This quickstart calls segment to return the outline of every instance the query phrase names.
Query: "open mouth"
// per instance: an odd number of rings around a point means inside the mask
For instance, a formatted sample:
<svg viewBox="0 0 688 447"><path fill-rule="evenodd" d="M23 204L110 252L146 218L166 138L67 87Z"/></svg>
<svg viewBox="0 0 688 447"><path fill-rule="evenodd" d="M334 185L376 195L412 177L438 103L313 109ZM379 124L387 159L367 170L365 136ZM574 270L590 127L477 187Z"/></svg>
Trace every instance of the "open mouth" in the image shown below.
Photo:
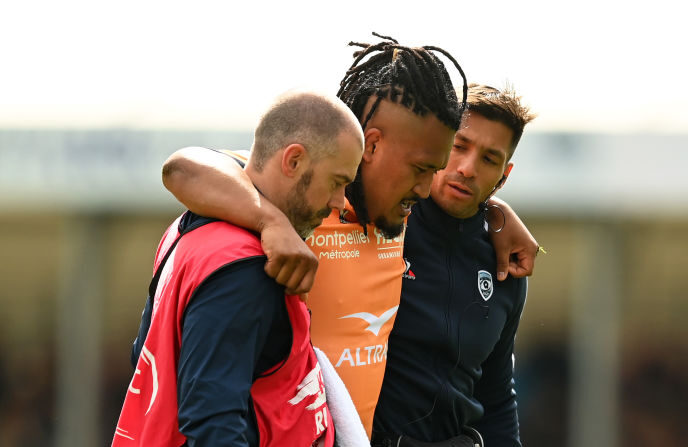
<svg viewBox="0 0 688 447"><path fill-rule="evenodd" d="M463 195L471 196L473 195L473 191L469 188L462 184L458 183L450 183L448 184L453 190L457 191Z"/></svg>
<svg viewBox="0 0 688 447"><path fill-rule="evenodd" d="M414 200L404 200L400 202L401 209L402 207L402 212L407 215L411 212L411 210L412 206L417 202Z"/></svg>

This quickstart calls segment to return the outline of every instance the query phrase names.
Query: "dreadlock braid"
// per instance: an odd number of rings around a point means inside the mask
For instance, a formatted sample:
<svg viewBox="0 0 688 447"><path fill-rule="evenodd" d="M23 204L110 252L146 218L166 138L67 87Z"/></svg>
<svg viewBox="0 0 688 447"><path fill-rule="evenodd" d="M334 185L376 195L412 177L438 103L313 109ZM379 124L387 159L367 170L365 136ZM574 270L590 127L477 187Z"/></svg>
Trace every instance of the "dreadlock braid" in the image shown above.
<svg viewBox="0 0 688 447"><path fill-rule="evenodd" d="M349 45L362 48L354 52L354 61L341 82L337 96L350 107L361 123L364 130L383 99L402 105L420 117L424 117L429 113L436 116L440 122L457 131L460 125L461 118L466 107L467 85L465 74L456 60L445 50L432 46L426 46L413 48L401 45L394 38L373 32L374 36L384 39L375 45L350 41ZM354 207L359 220L364 226L369 220L364 198L361 180L360 166L355 181L347 186L346 195ZM443 63L435 53L439 53L451 61L462 77L463 83L463 98L459 103L449 75ZM367 114L363 116L366 105L374 95L376 98Z"/></svg>

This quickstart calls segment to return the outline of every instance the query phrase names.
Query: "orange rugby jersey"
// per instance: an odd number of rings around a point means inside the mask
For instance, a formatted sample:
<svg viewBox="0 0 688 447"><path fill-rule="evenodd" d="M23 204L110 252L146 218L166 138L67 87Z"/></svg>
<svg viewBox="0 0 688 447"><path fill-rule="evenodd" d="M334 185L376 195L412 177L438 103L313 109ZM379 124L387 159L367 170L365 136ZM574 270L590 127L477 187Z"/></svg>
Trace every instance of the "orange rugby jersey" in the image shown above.
<svg viewBox="0 0 688 447"><path fill-rule="evenodd" d="M367 225L367 237L356 219L353 209L347 200L346 209L341 218L338 210L334 210L306 241L318 258L319 264L313 287L308 296L307 306L312 310L311 333L312 344L325 352L346 385L369 437L371 433L374 413L381 387L387 358L387 343L400 301L402 278L405 268L403 257L403 234L396 238L386 240L374 225Z"/></svg>

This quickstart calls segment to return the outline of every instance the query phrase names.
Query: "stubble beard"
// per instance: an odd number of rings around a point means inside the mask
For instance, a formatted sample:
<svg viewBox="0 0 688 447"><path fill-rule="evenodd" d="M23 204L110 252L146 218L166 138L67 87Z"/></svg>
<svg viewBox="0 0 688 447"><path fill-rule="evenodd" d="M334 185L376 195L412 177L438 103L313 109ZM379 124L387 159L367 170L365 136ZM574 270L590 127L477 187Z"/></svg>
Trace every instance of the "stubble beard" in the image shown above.
<svg viewBox="0 0 688 447"><path fill-rule="evenodd" d="M305 197L313 175L312 169L302 175L297 183L288 194L286 205L286 213L296 232L302 239L306 239L312 235L315 229L319 225L320 221L329 215L331 210L327 207L315 212L307 203ZM318 224L312 223L318 218Z"/></svg>
<svg viewBox="0 0 688 447"><path fill-rule="evenodd" d="M403 231L405 226L405 222L394 224L388 221L385 216L379 216L374 222L375 225L382 234L386 239L392 239L401 235Z"/></svg>

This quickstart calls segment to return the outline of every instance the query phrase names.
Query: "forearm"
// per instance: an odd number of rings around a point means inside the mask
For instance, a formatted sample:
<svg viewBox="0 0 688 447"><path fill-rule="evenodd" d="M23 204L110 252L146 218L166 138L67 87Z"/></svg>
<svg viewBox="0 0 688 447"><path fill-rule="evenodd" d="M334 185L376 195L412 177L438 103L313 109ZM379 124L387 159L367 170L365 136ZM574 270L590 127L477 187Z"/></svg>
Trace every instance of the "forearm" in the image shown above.
<svg viewBox="0 0 688 447"><path fill-rule="evenodd" d="M533 273L535 258L538 248L538 243L518 216L508 204L500 199L493 197L488 202L487 220L491 231L489 233L497 258L497 278L501 281L507 278L507 273L515 277L529 276Z"/></svg>
<svg viewBox="0 0 688 447"><path fill-rule="evenodd" d="M163 166L162 175L163 184L178 200L194 213L227 221L250 230L260 232L273 222L286 220L284 214L257 191L249 178L238 163L231 157L223 153L199 147L189 147L178 150L167 159Z"/></svg>
<svg viewBox="0 0 688 447"><path fill-rule="evenodd" d="M311 251L294 229L288 218L276 207L258 192L237 161L227 154L198 147L189 147L177 151L164 163L162 175L164 185L176 198L193 212L198 215L220 219L261 234L261 243L267 258L264 271L280 284L285 286L290 294L301 294L309 291L313 283L318 261Z"/></svg>
<svg viewBox="0 0 688 447"><path fill-rule="evenodd" d="M488 212L487 217L491 228L498 229L507 225L522 227L523 229L527 229L525 225L514 210L510 207L508 203L501 199L493 195L488 201L488 207L497 206L502 212Z"/></svg>

